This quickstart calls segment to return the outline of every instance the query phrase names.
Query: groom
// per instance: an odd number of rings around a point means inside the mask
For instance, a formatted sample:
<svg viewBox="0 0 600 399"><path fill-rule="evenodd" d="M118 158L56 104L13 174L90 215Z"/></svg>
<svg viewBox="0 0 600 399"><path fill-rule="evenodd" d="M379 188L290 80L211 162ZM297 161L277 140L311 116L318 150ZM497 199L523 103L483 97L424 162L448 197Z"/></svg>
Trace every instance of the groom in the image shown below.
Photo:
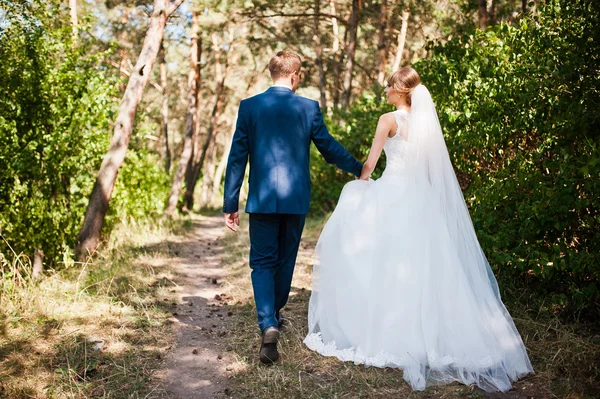
<svg viewBox="0 0 600 399"><path fill-rule="evenodd" d="M262 339L260 353L260 361L268 364L278 360L277 342L279 337L279 328L283 321L280 311L287 301L300 240L310 200L310 174L309 170L310 142L314 143L327 162L335 164L340 168L357 176L361 174L362 164L347 152L327 131L318 102L294 94L301 79L301 58L290 51L279 51L270 61L268 66L274 85L263 93L241 101L238 113L238 118L229 156L224 186L224 203L225 223L229 229L236 231L239 225L238 202L247 162L250 157L249 188L245 212L249 213L250 251L249 259L254 296Z"/></svg>

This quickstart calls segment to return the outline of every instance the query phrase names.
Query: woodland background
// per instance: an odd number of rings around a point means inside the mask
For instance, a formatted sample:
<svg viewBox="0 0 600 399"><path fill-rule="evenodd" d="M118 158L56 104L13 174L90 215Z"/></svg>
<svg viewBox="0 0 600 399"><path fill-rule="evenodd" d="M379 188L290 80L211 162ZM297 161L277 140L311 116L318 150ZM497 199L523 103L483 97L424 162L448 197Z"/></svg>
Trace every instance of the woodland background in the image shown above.
<svg viewBox="0 0 600 399"><path fill-rule="evenodd" d="M304 79L297 93L321 102L331 133L357 158L365 160L379 115L391 109L382 99L384 78L399 66L414 66L434 97L450 153L481 243L509 301L527 291L532 309L550 312L564 318L592 320L600 315L600 92L600 4L596 1L431 0L223 1L179 0L0 0L0 250L2 293L6 295L44 271L72 268L108 241L115 226L134 221L158 221L165 216L220 207L224 169L240 100L265 90L270 84L266 64L275 51L289 48L303 58ZM330 212L348 176L324 163L315 150L311 165L313 185L313 216ZM384 169L383 158L374 177Z"/></svg>
<svg viewBox="0 0 600 399"><path fill-rule="evenodd" d="M303 346L314 244L344 185L351 177L326 164L315 149L311 161L313 196L296 272L297 284L286 310L292 327L283 334L281 367L261 368L256 358L258 338L247 265L248 243L247 230L219 239L223 176L240 100L265 90L271 84L266 65L276 51L287 48L302 56L304 75L298 94L320 101L331 133L358 159L366 159L379 115L392 109L382 98L385 76L402 66L414 66L433 95L451 157L480 241L500 284L502 297L523 338L536 373L516 383L508 398L594 398L600 388L600 3L594 0L300 0L293 2L266 0L0 0L0 398L168 398L160 378L176 343L174 319L194 312L216 324L200 335L224 344L236 361L222 393L228 397L407 397L412 398L487 397L471 387L451 385L412 393L397 370L357 367L315 355ZM184 262L196 265L219 264L228 278L208 284L215 287L233 286L221 319L207 319L208 311L178 298L178 280ZM386 163L382 157L373 177L379 177Z"/></svg>

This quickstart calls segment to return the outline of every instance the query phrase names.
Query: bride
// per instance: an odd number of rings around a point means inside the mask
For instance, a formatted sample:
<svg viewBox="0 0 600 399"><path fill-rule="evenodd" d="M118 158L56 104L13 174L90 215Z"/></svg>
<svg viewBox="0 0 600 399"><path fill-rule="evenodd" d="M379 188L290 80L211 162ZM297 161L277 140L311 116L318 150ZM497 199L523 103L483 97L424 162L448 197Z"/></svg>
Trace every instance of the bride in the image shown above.
<svg viewBox="0 0 600 399"><path fill-rule="evenodd" d="M508 391L513 381L533 371L522 340L500 297L497 283L478 241L451 163L431 96L415 70L405 67L390 76L385 92L388 102L398 109L380 117L368 159L363 167L361 179L345 184L337 206L323 230L316 247L312 293L309 305L309 331L304 343L311 349L323 355L368 366L402 368L405 379L413 389L422 390L428 386L456 381L469 385L474 384L487 391ZM369 179L383 148L388 159L383 176L375 181Z"/></svg>

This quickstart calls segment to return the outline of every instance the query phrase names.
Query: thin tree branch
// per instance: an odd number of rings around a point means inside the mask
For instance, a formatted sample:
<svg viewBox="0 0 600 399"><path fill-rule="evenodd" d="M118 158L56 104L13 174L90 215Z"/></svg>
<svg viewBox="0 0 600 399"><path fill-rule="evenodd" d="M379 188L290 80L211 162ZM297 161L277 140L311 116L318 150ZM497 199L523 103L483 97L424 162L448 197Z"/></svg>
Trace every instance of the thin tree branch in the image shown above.
<svg viewBox="0 0 600 399"><path fill-rule="evenodd" d="M167 18L174 12L176 11L183 2L185 0L174 0L168 7L166 11Z"/></svg>
<svg viewBox="0 0 600 399"><path fill-rule="evenodd" d="M320 18L336 18L338 22L344 25L348 25L348 21L345 20L336 15L325 13L294 13L290 14L282 13L278 13L266 15L255 15L250 13L246 13L240 12L239 15L252 18L250 19L262 19L274 17L309 17L313 18L316 16Z"/></svg>
<svg viewBox="0 0 600 399"><path fill-rule="evenodd" d="M273 35L279 41L283 43L286 43L292 50L305 58L307 58L304 52L298 47L288 42L287 38L280 36L275 29L266 25L260 21L257 21L257 24Z"/></svg>
<svg viewBox="0 0 600 399"><path fill-rule="evenodd" d="M258 25L263 28L270 33L274 35L277 40L288 45L290 49L302 56L302 58L307 60L316 61L311 57L307 56L300 48L290 43L288 43L287 38L278 35L274 28L270 27L266 25L260 21L256 21ZM365 73L370 80L374 80L376 79L369 70L356 61L355 60L355 65Z"/></svg>
<svg viewBox="0 0 600 399"><path fill-rule="evenodd" d="M372 81L376 80L376 78L372 73L372 72L362 65L355 60L354 63L354 65L360 69L366 74L368 79Z"/></svg>
<svg viewBox="0 0 600 399"><path fill-rule="evenodd" d="M121 68L121 66L113 61L109 60L105 60L106 63L118 69L123 74L128 77L132 76L131 75L130 72L126 70ZM162 88L159 84L154 81L150 80L149 83L150 84L158 91L162 94L163 93L163 89Z"/></svg>

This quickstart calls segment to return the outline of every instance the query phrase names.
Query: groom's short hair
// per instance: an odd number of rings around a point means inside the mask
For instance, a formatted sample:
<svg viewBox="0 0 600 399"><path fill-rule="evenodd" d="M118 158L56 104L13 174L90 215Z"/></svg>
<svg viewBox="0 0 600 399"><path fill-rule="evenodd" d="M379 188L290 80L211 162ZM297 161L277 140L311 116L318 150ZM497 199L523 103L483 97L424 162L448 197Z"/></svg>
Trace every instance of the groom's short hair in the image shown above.
<svg viewBox="0 0 600 399"><path fill-rule="evenodd" d="M289 51L284 50L276 53L271 59L268 66L270 73L272 79L275 80L281 77L289 76L291 74L295 72L300 71L301 67L301 59L298 55L294 53Z"/></svg>

